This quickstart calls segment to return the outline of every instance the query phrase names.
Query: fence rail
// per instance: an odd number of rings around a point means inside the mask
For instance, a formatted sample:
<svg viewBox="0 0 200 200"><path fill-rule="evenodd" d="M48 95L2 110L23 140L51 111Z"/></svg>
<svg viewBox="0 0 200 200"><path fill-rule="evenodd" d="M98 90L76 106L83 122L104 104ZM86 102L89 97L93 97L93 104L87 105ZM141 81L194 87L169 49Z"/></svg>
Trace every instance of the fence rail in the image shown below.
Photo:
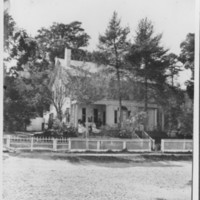
<svg viewBox="0 0 200 200"><path fill-rule="evenodd" d="M50 138L36 138L32 137L24 138L9 136L3 138L3 145L8 148L15 149L24 149L33 151L34 150L40 150L63 151L88 151L86 150L93 151L106 151L110 150L115 151L121 151L126 149L127 151L134 152L134 151L139 152L143 152L147 151L148 152L152 150L152 139L119 139L115 138L107 139L100 139L90 138L86 139L80 138L64 138L60 139Z"/></svg>
<svg viewBox="0 0 200 200"><path fill-rule="evenodd" d="M162 139L161 142L161 151L164 152L192 152L193 148L193 140L189 139Z"/></svg>

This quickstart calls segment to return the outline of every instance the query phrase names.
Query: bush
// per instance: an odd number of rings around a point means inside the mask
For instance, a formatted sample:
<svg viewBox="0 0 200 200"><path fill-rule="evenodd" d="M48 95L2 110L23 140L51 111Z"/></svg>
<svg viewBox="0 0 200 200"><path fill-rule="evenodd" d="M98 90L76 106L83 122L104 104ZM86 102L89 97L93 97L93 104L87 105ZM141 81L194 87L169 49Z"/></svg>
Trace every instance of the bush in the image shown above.
<svg viewBox="0 0 200 200"><path fill-rule="evenodd" d="M180 119L180 123L181 123L177 136L181 137L182 134L182 137L187 138L192 138L193 134L193 111L191 110L185 110L187 109L183 110L182 114L179 119Z"/></svg>
<svg viewBox="0 0 200 200"><path fill-rule="evenodd" d="M132 136L132 132L129 130L123 129L121 130L117 128L113 128L109 127L106 129L102 130L102 131L105 137L106 136L110 137L123 138L131 138Z"/></svg>
<svg viewBox="0 0 200 200"><path fill-rule="evenodd" d="M122 138L131 138L132 136L132 135L131 131L125 130L121 130L119 131L118 132L118 133L117 137Z"/></svg>
<svg viewBox="0 0 200 200"><path fill-rule="evenodd" d="M72 127L68 127L64 130L63 135L63 137L67 138L72 137L77 137L78 136L78 132L77 128Z"/></svg>
<svg viewBox="0 0 200 200"><path fill-rule="evenodd" d="M42 134L35 134L34 137L45 137L62 138L76 137L78 136L78 132L76 128L69 126L62 122L61 122L57 119L56 118L53 122L52 127L53 128L45 130Z"/></svg>
<svg viewBox="0 0 200 200"><path fill-rule="evenodd" d="M34 137L45 138L61 138L61 135L59 135L52 129L47 129L49 130L45 130L42 134L34 134Z"/></svg>

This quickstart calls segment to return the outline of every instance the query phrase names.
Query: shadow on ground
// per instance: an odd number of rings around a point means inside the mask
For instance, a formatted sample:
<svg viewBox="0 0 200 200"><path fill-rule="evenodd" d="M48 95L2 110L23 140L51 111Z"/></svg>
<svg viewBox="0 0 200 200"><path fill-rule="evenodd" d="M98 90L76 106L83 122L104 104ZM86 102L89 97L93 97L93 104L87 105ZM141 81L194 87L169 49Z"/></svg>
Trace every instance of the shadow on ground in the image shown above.
<svg viewBox="0 0 200 200"><path fill-rule="evenodd" d="M181 167L180 162L181 161L192 161L192 155L158 155L147 155L141 154L135 155L137 154L127 155L108 155L110 154L104 155L86 155L60 153L50 152L39 152L35 151L37 152L20 152L10 153L9 156L11 156L25 158L41 159L46 160L63 160L75 165L93 165L105 167L119 168L130 167L149 167L147 166L156 167ZM177 161L177 163L173 162L170 161Z"/></svg>

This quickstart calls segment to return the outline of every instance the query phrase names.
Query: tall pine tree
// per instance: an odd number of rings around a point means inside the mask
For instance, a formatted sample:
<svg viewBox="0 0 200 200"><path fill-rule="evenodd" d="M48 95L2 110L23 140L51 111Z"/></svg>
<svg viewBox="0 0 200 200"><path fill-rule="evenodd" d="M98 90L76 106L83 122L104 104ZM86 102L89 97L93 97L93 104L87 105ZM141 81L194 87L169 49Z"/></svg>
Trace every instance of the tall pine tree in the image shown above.
<svg viewBox="0 0 200 200"><path fill-rule="evenodd" d="M165 58L165 55L167 51L165 48L160 45L161 37L162 39L162 34L154 35L154 26L153 26L151 21L146 18L144 18L139 22L138 27L136 31L136 35L134 39L134 42L128 55L127 58L131 65L130 71L131 71L136 74L136 76L142 77L144 81L144 110L148 115L148 103L149 99L148 98L149 82L155 83L159 85L160 87L165 81L165 71L168 63ZM147 124L148 122L146 121L145 128L146 130Z"/></svg>
<svg viewBox="0 0 200 200"><path fill-rule="evenodd" d="M124 63L124 57L127 52L129 48L129 44L127 40L127 36L129 33L129 29L128 27L122 28L120 18L119 20L116 12L114 12L112 17L106 30L104 35L100 35L99 38L99 48L101 53L104 54L107 61L107 64L112 66L115 68L117 81L118 89L119 110L119 128L121 128L122 118L122 105L121 86L120 79L121 79L120 75L120 71L123 67Z"/></svg>

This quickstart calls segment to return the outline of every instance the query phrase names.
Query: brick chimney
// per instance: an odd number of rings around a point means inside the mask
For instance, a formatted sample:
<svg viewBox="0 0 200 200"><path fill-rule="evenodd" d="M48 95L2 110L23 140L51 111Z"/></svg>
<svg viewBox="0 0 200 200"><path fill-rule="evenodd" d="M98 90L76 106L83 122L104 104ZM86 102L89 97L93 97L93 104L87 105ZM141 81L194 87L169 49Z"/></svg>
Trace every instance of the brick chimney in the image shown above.
<svg viewBox="0 0 200 200"><path fill-rule="evenodd" d="M66 67L70 67L71 57L71 50L66 48L65 47L65 52L64 56L65 64Z"/></svg>

